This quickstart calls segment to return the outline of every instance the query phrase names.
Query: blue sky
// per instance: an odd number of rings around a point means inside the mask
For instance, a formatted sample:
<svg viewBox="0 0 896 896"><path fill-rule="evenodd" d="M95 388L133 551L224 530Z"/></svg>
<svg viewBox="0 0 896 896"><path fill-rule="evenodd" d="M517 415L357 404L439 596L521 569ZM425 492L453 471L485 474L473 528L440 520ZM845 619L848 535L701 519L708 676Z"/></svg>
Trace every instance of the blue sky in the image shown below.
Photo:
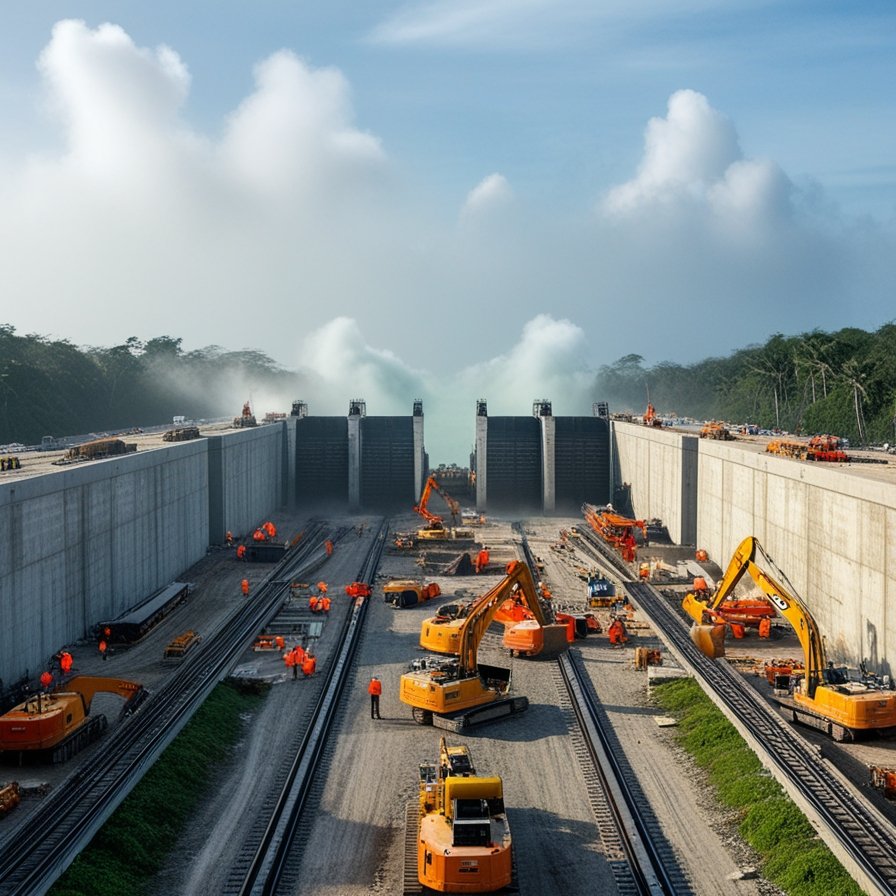
<svg viewBox="0 0 896 896"><path fill-rule="evenodd" d="M299 4L284 2L7 4L0 14L0 260L8 297L0 322L84 344L116 344L131 336L180 335L188 348L209 344L260 349L309 376L309 384L341 405L366 391L369 412L389 412L418 396L449 405L440 384L450 383L465 404L491 391L496 412L525 411L535 397L591 406L586 383L593 368L633 351L653 362L723 354L771 335L854 325L873 329L893 318L896 209L896 8L890 3L770 2L527 0Z"/></svg>

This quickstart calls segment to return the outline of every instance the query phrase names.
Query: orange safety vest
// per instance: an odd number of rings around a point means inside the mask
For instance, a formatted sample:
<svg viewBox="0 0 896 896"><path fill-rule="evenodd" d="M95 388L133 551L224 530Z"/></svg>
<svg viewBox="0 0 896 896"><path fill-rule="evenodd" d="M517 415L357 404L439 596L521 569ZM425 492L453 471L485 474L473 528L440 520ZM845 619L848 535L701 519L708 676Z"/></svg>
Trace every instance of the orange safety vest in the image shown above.
<svg viewBox="0 0 896 896"><path fill-rule="evenodd" d="M293 649L294 660L296 665L303 665L306 655L305 651L300 645L296 645Z"/></svg>
<svg viewBox="0 0 896 896"><path fill-rule="evenodd" d="M249 580L244 578L241 582L241 589L243 594L248 596L249 592Z"/></svg>
<svg viewBox="0 0 896 896"><path fill-rule="evenodd" d="M294 650L290 650L284 654L284 661L287 667L290 668L296 665L296 659Z"/></svg>
<svg viewBox="0 0 896 896"><path fill-rule="evenodd" d="M62 652L60 659L60 666L62 671L66 674L71 671L73 663L73 659L70 653L66 652Z"/></svg>
<svg viewBox="0 0 896 896"><path fill-rule="evenodd" d="M382 683L377 679L371 679L370 684L369 682L368 692L370 695L379 696L382 694Z"/></svg>
<svg viewBox="0 0 896 896"><path fill-rule="evenodd" d="M302 671L305 676L309 676L313 675L316 669L316 658L307 654L302 663Z"/></svg>
<svg viewBox="0 0 896 896"><path fill-rule="evenodd" d="M325 596L319 600L320 608L326 613L330 612L331 603L330 598Z"/></svg>
<svg viewBox="0 0 896 896"><path fill-rule="evenodd" d="M236 555L238 559L243 559L247 552L246 545L239 545L236 551Z"/></svg>

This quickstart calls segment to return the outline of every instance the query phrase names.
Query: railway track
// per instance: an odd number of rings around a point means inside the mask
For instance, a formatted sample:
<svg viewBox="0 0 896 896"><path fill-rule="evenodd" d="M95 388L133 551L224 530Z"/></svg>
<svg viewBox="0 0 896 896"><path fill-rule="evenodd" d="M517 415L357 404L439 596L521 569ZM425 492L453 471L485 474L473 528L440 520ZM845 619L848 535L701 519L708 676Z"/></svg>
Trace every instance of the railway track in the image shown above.
<svg viewBox="0 0 896 896"><path fill-rule="evenodd" d="M600 561L608 564L623 577L625 590L680 663L698 679L709 696L723 711L810 820L822 838L867 893L896 896L896 828L862 797L834 767L819 757L817 749L806 741L727 663L710 660L690 641L687 626L680 615L650 583L630 580L631 569L588 532L583 532L586 541Z"/></svg>
<svg viewBox="0 0 896 896"><path fill-rule="evenodd" d="M220 629L191 652L163 687L151 694L139 711L123 722L93 755L84 759L76 771L50 793L35 812L0 844L0 895L5 896L28 896L45 892L91 839L194 713L218 682L224 678L269 619L275 615L288 593L291 578L309 576L326 561L323 524L317 522L308 527L301 542L265 579L251 601L240 606L223 624Z"/></svg>
<svg viewBox="0 0 896 896"><path fill-rule="evenodd" d="M224 892L241 896L266 896L290 888L291 869L298 864L292 848L302 823L302 813L312 795L314 786L321 778L319 771L324 760L329 739L338 722L341 699L349 680L353 660L360 642L369 599L359 598L345 617L339 634L334 661L327 664L328 671L320 686L316 702L292 758L281 774L278 792L272 800L270 814L257 825L248 842L244 844ZM387 525L383 522L355 580L372 584L384 549Z"/></svg>

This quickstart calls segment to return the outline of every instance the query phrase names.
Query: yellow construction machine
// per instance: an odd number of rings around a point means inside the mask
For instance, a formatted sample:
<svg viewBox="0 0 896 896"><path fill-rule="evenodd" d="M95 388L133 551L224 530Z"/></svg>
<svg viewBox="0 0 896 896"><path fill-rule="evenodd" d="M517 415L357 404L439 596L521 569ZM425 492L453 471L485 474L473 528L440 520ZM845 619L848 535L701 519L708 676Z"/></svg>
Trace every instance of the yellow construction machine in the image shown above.
<svg viewBox="0 0 896 896"><path fill-rule="evenodd" d="M455 619L438 624L432 619L424 623L421 641L424 646L450 655L429 660L422 666L402 675L400 686L400 700L412 708L413 718L420 724L433 724L451 731L461 731L476 724L523 711L528 707L527 697L510 697L510 669L478 663L479 643L505 600L512 597L514 586L530 573L526 564L517 563L499 584L478 598ZM551 634L545 635L545 648L554 650L560 641L566 650L566 626L548 626Z"/></svg>
<svg viewBox="0 0 896 896"><path fill-rule="evenodd" d="M508 564L505 577L484 595L468 606L450 604L435 616L424 620L421 627L420 646L426 650L438 653L457 655L461 652L462 633L478 603L484 600L490 605L493 597L498 598L490 619L505 625L503 646L522 656L546 656L553 659L568 648L568 625L555 623L552 611L542 603L529 566L524 562L512 561Z"/></svg>
<svg viewBox="0 0 896 896"><path fill-rule="evenodd" d="M464 893L486 893L498 891L512 883L512 840L504 804L502 779L497 776L485 777L477 775L468 748L464 746L447 746L445 739L440 738L438 763L428 762L420 764L418 797L408 814L409 834L415 834L417 883L437 892Z"/></svg>
<svg viewBox="0 0 896 896"><path fill-rule="evenodd" d="M792 587L786 588L756 564L756 555L761 554L767 564L786 582L786 576L780 571L755 538L749 536L737 549L722 580L723 586L729 593L746 572L778 612L793 628L803 649L805 671L794 687L792 697L775 698L793 720L824 731L838 741L854 740L858 733L896 728L896 693L890 684L884 685L877 677L862 670L860 680L851 680L846 668L836 668L826 658L823 638L808 608ZM718 656L719 642L725 631L725 625L705 625L694 623L691 634L695 643L708 657ZM690 601L685 598L687 612L696 620L699 601Z"/></svg>
<svg viewBox="0 0 896 896"><path fill-rule="evenodd" d="M384 601L397 608L403 608L412 607L441 595L441 589L438 583L427 583L417 580L392 580L383 585Z"/></svg>

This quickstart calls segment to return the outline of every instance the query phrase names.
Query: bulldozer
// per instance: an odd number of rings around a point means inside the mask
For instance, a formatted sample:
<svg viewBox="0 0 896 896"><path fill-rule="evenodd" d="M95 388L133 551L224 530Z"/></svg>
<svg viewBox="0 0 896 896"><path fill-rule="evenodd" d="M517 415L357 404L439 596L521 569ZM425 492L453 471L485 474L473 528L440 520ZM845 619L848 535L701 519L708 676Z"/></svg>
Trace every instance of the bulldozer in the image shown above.
<svg viewBox="0 0 896 896"><path fill-rule="evenodd" d="M94 697L98 692L114 693L126 700L121 712L122 716L133 713L149 695L142 685L127 680L79 675L71 679L51 693L35 693L0 717L0 753L18 753L20 759L29 756L54 763L63 762L100 737L107 727L107 718L102 714L90 715L90 708Z"/></svg>

